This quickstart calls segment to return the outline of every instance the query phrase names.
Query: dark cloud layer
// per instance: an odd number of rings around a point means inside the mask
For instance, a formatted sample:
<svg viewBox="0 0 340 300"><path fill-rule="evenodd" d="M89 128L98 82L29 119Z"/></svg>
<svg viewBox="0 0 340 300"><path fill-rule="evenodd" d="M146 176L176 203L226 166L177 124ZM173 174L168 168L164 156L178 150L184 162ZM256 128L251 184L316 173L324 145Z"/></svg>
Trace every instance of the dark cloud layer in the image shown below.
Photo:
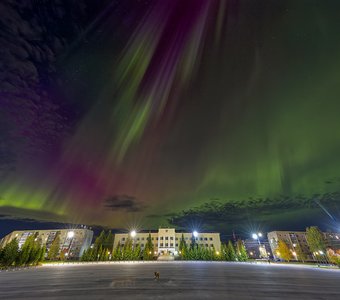
<svg viewBox="0 0 340 300"><path fill-rule="evenodd" d="M109 208L113 210L113 211L117 211L122 210L128 212L137 212L141 211L145 209L145 207L142 203L138 202L136 198L132 196L124 195L116 195L110 197L106 199L104 204L106 208Z"/></svg>

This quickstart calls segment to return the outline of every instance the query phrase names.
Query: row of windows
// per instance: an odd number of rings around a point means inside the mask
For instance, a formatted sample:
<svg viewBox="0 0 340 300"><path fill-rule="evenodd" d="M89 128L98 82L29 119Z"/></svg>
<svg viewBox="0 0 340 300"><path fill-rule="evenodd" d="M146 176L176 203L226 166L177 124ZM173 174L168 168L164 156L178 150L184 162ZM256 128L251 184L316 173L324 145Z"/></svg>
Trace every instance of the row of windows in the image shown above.
<svg viewBox="0 0 340 300"><path fill-rule="evenodd" d="M169 247L169 243L160 243L160 247ZM209 247L209 244L202 244L202 246ZM174 244L172 243L170 243L170 247L174 247ZM146 245L143 243L139 246L143 247ZM214 247L214 245L212 244L210 244L210 247ZM175 246L178 247L178 243L176 243ZM121 244L121 247L124 247L124 244ZM156 247L156 244L154 244L154 247Z"/></svg>
<svg viewBox="0 0 340 300"><path fill-rule="evenodd" d="M160 240L173 240L173 237L160 237ZM202 241L204 241L202 240L206 241L209 239L206 237L205 238L199 237L201 238L196 237L195 240L198 241L198 240ZM147 239L143 237L141 238L136 238L137 241L141 240L143 241ZM127 239L124 237L120 240L124 241ZM185 240L191 240L191 238L186 237ZM211 237L210 236L209 240L212 241L214 239ZM180 239L176 237L175 239L176 241ZM151 240L154 240L154 237L152 237ZM157 242L158 241L158 237L156 237Z"/></svg>

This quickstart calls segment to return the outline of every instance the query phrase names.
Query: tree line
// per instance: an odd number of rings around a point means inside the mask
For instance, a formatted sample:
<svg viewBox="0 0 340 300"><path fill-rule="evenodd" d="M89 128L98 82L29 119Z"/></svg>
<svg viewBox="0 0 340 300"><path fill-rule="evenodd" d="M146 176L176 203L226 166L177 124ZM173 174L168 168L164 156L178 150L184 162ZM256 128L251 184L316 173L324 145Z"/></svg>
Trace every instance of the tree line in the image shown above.
<svg viewBox="0 0 340 300"><path fill-rule="evenodd" d="M95 241L94 245L83 253L80 261L115 261L138 260L152 260L157 257L151 237L151 234L147 237L144 249L143 250L139 244L134 244L133 239L129 237L127 239L123 245L119 242L113 250L113 236L111 232L102 231L98 238ZM226 244L222 244L220 252L219 252L212 248L203 247L197 243L194 237L191 240L191 242L188 246L182 234L179 244L178 258L182 260L212 260L235 261L248 261L248 256L244 244L240 239L235 245L230 241Z"/></svg>
<svg viewBox="0 0 340 300"><path fill-rule="evenodd" d="M4 247L0 250L0 268L5 269L10 267L35 266L40 264L44 259L46 250L45 246L41 246L41 242L37 237L37 235L30 235L19 250L19 244L17 239L15 238Z"/></svg>

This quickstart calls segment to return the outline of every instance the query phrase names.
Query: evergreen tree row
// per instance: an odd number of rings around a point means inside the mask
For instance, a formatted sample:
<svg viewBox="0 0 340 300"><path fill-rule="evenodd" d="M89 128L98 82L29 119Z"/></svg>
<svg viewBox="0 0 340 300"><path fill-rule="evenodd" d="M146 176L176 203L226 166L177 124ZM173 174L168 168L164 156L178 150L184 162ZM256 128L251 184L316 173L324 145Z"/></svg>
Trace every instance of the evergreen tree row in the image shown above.
<svg viewBox="0 0 340 300"><path fill-rule="evenodd" d="M208 248L198 245L193 236L190 246L187 245L185 241L183 234L179 244L179 255L182 260L210 260L233 261L248 261L248 256L245 247L242 241L238 240L235 247L230 240L227 244L222 244L220 252L215 251L215 249Z"/></svg>
<svg viewBox="0 0 340 300"><path fill-rule="evenodd" d="M105 261L110 260L112 256L113 246L114 237L111 231L108 231L107 233L103 230L100 234L96 239L94 245L90 248L88 249L82 254L81 261Z"/></svg>
<svg viewBox="0 0 340 300"><path fill-rule="evenodd" d="M0 249L0 268L18 267L25 266L36 266L44 260L46 250L45 246L41 246L41 242L37 239L36 235L30 235L26 240L20 250L17 239L14 239L4 247L5 248Z"/></svg>
<svg viewBox="0 0 340 300"><path fill-rule="evenodd" d="M93 246L83 253L81 260L84 261L115 261L138 260L152 260L155 258L154 247L151 238L151 234L147 237L147 242L143 250L141 248L139 244L134 245L132 240L129 236L123 246L119 242L114 250L113 247L113 240L111 232L105 233L104 230L96 240ZM214 250L216 249L208 249L197 244L194 238L192 238L190 246L186 244L183 234L179 244L179 258L183 260L211 260L234 261L248 261L248 256L245 247L241 240L238 241L235 246L230 240L228 244L222 244L220 253Z"/></svg>

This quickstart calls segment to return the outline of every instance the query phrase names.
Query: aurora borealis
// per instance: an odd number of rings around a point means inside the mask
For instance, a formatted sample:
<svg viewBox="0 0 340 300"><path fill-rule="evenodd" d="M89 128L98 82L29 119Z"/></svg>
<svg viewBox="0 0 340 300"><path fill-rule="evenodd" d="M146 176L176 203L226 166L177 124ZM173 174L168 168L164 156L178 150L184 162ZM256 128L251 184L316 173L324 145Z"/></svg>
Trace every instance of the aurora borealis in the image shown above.
<svg viewBox="0 0 340 300"><path fill-rule="evenodd" d="M27 218L34 220L92 224L123 228L135 223L148 228L170 223L181 226L195 222L203 227L245 230L247 225L299 229L316 223L334 229L339 215L340 190L340 20L337 13L340 8L338 1L182 0L23 1L4 0L0 3L2 18L1 22L0 143L0 214L4 220Z"/></svg>

